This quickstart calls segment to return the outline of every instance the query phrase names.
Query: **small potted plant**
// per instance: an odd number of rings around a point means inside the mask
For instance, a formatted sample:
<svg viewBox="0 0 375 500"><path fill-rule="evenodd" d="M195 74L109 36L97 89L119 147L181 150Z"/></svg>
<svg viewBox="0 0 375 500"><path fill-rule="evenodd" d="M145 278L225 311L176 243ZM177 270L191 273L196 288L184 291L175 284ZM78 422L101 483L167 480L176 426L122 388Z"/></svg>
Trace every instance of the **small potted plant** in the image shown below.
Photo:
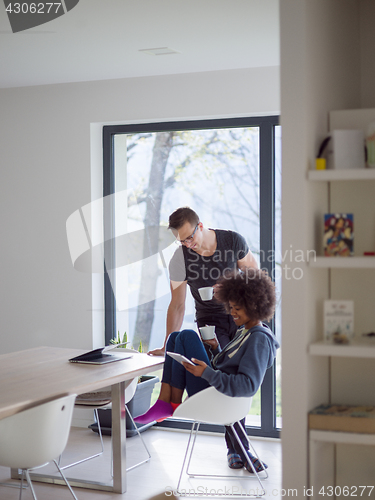
<svg viewBox="0 0 375 500"><path fill-rule="evenodd" d="M114 345L122 344L118 347L121 348L125 348L128 343L129 343L127 339L127 332L125 331L122 338L121 339L120 333L118 330L117 335L114 339L109 340L111 341L109 342Z"/></svg>

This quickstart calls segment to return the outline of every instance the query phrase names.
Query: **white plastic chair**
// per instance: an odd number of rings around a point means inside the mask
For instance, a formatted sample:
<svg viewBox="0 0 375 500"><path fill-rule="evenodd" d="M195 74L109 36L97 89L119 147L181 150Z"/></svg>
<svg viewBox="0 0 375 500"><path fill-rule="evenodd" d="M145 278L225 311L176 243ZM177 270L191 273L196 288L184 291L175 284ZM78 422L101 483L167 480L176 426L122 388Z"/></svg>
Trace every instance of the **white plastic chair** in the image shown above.
<svg viewBox="0 0 375 500"><path fill-rule="evenodd" d="M65 448L68 440L76 394L60 397L0 420L0 465L16 469L22 469L22 473L20 489L20 500L22 496L24 474L34 499L37 500L30 476L30 470L41 467L53 461L75 500L77 498L56 460Z"/></svg>
<svg viewBox="0 0 375 500"><path fill-rule="evenodd" d="M99 452L72 463L68 464L61 468L61 471L92 459L98 457L102 455L104 451L104 446L102 433L100 425L98 413L98 409L107 407L111 404L110 393L110 387L108 390L104 390L93 393L87 393L77 396L75 408L91 408L94 412L95 420L98 424L98 431L100 439L101 446L101 450ZM61 455L59 458L59 465L60 465L62 457ZM95 404L92 403L92 399L95 399Z"/></svg>
<svg viewBox="0 0 375 500"><path fill-rule="evenodd" d="M179 489L186 462L186 475L193 477L212 477L229 478L238 480L239 476L231 475L213 475L189 472L189 467L199 427L201 423L230 426L236 439L244 454L246 455L246 451L234 427L234 424L244 418L248 413L250 409L252 401L252 397L230 397L218 391L214 387L210 387L201 391L186 399L175 411L173 416L187 420L193 420L192 426L176 491L180 494ZM261 492L258 496L264 496L265 492L260 475L249 460L250 465L257 480L261 488ZM262 463L247 435L244 433L248 441L251 450L261 464ZM268 474L265 467L261 473L264 479L268 478ZM254 479L254 475L241 476L241 479ZM194 438L191 447L190 446L194 429L195 429Z"/></svg>
<svg viewBox="0 0 375 500"><path fill-rule="evenodd" d="M94 410L96 420L98 427L98 432L101 444L101 451L97 453L60 468L64 470L102 455L104 448L101 426L97 410L102 409L111 408L111 401L109 392L110 388L107 388L97 392L99 402L96 406L88 403L85 404L85 398L80 399L78 395L75 407L78 408L90 408ZM151 455L135 423L127 405L133 397L137 388L138 379L128 380L125 389L125 409L144 447L147 454L147 458L126 469L127 472L143 464L150 460ZM131 349L124 349L125 352L138 352ZM100 394L104 395L100 401Z"/></svg>

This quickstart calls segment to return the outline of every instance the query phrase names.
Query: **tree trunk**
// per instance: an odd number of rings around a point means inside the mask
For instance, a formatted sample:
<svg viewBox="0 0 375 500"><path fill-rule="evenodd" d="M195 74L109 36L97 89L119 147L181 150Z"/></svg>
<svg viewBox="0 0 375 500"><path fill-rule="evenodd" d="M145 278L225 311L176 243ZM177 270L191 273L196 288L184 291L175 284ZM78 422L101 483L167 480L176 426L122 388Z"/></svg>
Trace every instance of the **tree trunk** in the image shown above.
<svg viewBox="0 0 375 500"><path fill-rule="evenodd" d="M155 301L157 280L159 273L158 267L155 262L159 252L159 236L160 216L162 201L164 193L164 181L165 171L168 160L173 144L174 132L161 132L156 134L147 193L146 208L144 223L145 228L143 244L143 257L140 288L136 322L133 343L136 348L141 340L144 351L148 351L154 316L154 307ZM155 255L151 262L147 258Z"/></svg>

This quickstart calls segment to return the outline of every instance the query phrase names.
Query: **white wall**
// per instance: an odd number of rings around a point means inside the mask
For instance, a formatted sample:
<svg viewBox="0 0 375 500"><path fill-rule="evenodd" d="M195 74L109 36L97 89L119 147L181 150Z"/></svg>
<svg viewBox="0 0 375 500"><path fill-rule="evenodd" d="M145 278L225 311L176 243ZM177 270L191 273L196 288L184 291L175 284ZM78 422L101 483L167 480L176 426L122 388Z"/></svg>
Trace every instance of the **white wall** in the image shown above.
<svg viewBox="0 0 375 500"><path fill-rule="evenodd" d="M116 122L123 123L186 119L275 114L279 113L279 67L264 68L69 84L17 88L0 90L0 170L2 261L0 353L42 345L89 348L93 345L92 281L90 275L77 272L72 267L67 243L65 225L71 213L91 201L92 192L97 199L101 196L97 180L100 175L101 163L100 127L91 124ZM97 325L94 343L103 342L102 311L97 309L94 313ZM94 302L95 309L100 308L100 295ZM95 175L91 177L91 167ZM95 143L90 143L91 136Z"/></svg>
<svg viewBox="0 0 375 500"><path fill-rule="evenodd" d="M312 168L320 140L328 133L328 112L332 109L360 107L359 42L359 9L356 1L324 0L283 0L280 4L281 26L281 122L283 133L282 157L283 165L282 191L283 195L282 230L283 253L293 244L294 249L308 250L316 249L317 217L327 204L327 192L324 186L314 186L307 181L307 169ZM299 498L304 497L303 491L308 484L307 414L310 409L328 399L328 361L308 357L308 346L311 341L320 338L322 309L319 305L328 293L327 271L312 270L305 266L291 262L290 266L303 267L304 275L300 281L283 279L283 356L282 361L283 371L282 386L283 408L283 489L297 489Z"/></svg>

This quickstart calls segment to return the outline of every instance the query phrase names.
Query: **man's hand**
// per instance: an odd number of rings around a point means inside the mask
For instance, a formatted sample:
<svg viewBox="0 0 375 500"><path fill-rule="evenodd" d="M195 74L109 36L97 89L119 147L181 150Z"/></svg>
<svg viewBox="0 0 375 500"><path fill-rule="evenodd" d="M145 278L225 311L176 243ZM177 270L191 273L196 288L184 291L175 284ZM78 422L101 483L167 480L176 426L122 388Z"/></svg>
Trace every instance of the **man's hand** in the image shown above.
<svg viewBox="0 0 375 500"><path fill-rule="evenodd" d="M201 377L204 371L207 366L208 365L204 362L195 358L192 358L192 360L195 364L195 366L185 362L182 363L186 370L191 373L195 376L197 377Z"/></svg>
<svg viewBox="0 0 375 500"><path fill-rule="evenodd" d="M148 355L159 356L164 356L165 354L165 347L161 347L163 348L157 348L153 350L147 352Z"/></svg>

